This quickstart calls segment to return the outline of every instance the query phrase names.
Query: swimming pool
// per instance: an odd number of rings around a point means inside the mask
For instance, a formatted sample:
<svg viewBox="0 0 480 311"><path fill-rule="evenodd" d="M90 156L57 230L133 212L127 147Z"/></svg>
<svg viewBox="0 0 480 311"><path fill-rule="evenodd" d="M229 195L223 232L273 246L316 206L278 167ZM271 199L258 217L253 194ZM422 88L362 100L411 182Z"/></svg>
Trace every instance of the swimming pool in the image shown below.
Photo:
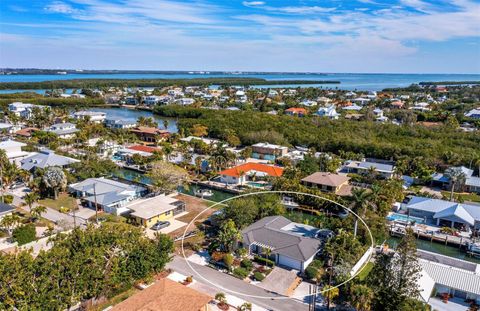
<svg viewBox="0 0 480 311"><path fill-rule="evenodd" d="M395 213L390 214L392 215L387 216L387 220L392 221L412 222L419 224L424 224L425 222L425 220L421 218L417 217L414 217L403 214Z"/></svg>

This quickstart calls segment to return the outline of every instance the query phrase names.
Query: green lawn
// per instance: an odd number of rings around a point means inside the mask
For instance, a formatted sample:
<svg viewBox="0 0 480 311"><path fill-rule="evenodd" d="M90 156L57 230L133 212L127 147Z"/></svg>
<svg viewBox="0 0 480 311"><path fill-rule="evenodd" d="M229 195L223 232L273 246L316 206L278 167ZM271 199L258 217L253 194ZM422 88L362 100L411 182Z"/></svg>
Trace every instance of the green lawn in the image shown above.
<svg viewBox="0 0 480 311"><path fill-rule="evenodd" d="M364 281L372 269L374 265L374 263L370 262L369 261L363 270L362 270L358 276L358 278L360 281Z"/></svg>
<svg viewBox="0 0 480 311"><path fill-rule="evenodd" d="M66 193L61 193L56 200L51 198L43 199L38 201L38 204L46 206L56 210L60 210L61 207L68 208L69 210L76 209L77 207L76 199L70 196Z"/></svg>
<svg viewBox="0 0 480 311"><path fill-rule="evenodd" d="M480 203L480 195L473 193L454 193L454 198L458 196L461 196L463 200L463 201L478 202ZM447 198L450 198L450 192L448 191L441 191L442 195Z"/></svg>

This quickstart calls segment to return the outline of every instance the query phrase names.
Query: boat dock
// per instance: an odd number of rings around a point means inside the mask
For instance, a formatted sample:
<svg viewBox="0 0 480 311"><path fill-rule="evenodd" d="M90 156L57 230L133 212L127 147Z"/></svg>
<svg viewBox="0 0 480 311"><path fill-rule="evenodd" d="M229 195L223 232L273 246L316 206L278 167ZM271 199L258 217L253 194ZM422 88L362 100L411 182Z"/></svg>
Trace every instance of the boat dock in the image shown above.
<svg viewBox="0 0 480 311"><path fill-rule="evenodd" d="M440 243L451 246L460 248L466 251L468 244L473 243L472 239L468 237L464 236L455 236L441 233L437 231L423 229L416 226L409 226L414 232L417 239L427 240L427 241ZM398 237L404 237L406 230L406 226L394 222L390 223L389 232L391 236Z"/></svg>

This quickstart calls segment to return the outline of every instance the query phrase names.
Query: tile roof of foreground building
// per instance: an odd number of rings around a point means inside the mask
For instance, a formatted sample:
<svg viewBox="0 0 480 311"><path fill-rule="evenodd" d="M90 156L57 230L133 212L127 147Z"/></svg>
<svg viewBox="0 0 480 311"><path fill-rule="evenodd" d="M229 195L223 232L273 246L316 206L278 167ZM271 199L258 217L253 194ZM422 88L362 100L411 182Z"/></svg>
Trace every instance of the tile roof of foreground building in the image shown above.
<svg viewBox="0 0 480 311"><path fill-rule="evenodd" d="M111 310L114 311L129 311L133 310L140 311L151 311L155 310L172 311L196 311L205 310L205 307L213 298L174 281L165 278L157 281L156 283L137 293L120 303L114 306Z"/></svg>

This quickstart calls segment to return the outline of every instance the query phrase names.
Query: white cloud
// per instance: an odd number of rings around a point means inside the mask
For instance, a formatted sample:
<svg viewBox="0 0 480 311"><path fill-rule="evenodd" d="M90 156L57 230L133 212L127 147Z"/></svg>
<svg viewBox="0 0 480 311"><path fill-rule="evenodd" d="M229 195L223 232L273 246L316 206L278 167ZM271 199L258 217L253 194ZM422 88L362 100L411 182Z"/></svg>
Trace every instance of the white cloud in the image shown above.
<svg viewBox="0 0 480 311"><path fill-rule="evenodd" d="M241 3L245 6L250 7L261 6L265 5L265 2L261 1L244 1Z"/></svg>
<svg viewBox="0 0 480 311"><path fill-rule="evenodd" d="M79 11L75 9L70 5L60 1L55 1L45 7L44 9L49 12L54 13L69 14Z"/></svg>

